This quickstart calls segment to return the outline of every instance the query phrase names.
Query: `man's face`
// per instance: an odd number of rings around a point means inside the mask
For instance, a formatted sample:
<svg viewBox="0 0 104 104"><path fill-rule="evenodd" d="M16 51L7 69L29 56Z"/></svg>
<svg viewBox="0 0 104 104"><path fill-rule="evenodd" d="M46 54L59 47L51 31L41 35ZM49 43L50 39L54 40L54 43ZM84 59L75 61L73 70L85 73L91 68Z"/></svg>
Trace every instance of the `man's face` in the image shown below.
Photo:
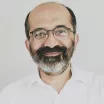
<svg viewBox="0 0 104 104"><path fill-rule="evenodd" d="M69 34L60 38L52 33L54 32L48 32L48 36L45 40L43 39L36 39L34 35L33 37L30 33L30 40L28 41L28 45L27 45L30 52L33 59L38 65L40 70L41 70L48 74L52 75L56 75L60 74L66 70L69 64L69 62L73 54L75 45L75 35L71 32L66 33ZM37 29L37 28L41 28L47 30L53 30L58 26L64 26L73 30L73 28L71 22L71 17L68 11L62 6L61 5L52 3L53 4L44 4L34 9L31 13L29 17L30 31L30 32ZM44 30L40 30L42 31ZM36 33L39 33L40 31L39 32ZM25 43L27 44L27 42Z"/></svg>

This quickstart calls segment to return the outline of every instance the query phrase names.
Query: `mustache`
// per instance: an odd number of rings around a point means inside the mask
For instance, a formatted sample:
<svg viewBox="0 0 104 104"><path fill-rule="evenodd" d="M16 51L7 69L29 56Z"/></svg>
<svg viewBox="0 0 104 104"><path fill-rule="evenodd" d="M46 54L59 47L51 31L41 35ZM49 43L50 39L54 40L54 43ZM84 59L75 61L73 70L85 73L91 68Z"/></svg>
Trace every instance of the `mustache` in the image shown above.
<svg viewBox="0 0 104 104"><path fill-rule="evenodd" d="M47 46L46 47L42 47L38 49L36 53L39 55L40 55L50 52L62 52L64 55L66 53L67 49L68 48L60 46L56 46L52 48L51 48Z"/></svg>

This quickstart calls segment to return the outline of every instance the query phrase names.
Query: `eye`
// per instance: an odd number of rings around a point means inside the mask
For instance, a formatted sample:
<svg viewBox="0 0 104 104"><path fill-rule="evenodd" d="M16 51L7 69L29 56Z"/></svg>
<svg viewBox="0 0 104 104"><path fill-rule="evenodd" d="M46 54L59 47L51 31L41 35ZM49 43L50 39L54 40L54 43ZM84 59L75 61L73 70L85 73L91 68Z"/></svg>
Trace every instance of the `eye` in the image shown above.
<svg viewBox="0 0 104 104"><path fill-rule="evenodd" d="M40 32L42 33L37 33L35 36L36 39L40 39L45 37L46 35L47 34Z"/></svg>
<svg viewBox="0 0 104 104"><path fill-rule="evenodd" d="M58 30L57 33L62 34L62 33L66 33L66 31L62 29L63 30Z"/></svg>
<svg viewBox="0 0 104 104"><path fill-rule="evenodd" d="M65 36L67 32L67 30L63 28L57 28L55 31L55 35L58 36Z"/></svg>
<svg viewBox="0 0 104 104"><path fill-rule="evenodd" d="M46 37L47 32L44 30L41 30L33 32L33 36L37 39L42 39Z"/></svg>

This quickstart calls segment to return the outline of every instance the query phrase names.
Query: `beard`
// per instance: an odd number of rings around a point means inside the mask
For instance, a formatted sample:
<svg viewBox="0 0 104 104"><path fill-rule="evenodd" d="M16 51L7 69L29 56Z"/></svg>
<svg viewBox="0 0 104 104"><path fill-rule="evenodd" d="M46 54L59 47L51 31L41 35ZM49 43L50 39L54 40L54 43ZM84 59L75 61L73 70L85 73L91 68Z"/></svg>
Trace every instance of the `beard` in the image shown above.
<svg viewBox="0 0 104 104"><path fill-rule="evenodd" d="M30 47L30 52L33 59L35 63L37 63L40 70L41 70L47 74L50 75L57 75L61 74L66 70L69 65L71 57L73 56L74 48L74 41L73 43L69 48L58 46L52 47L54 48L47 47L43 47L39 48L35 53L31 46ZM54 56L46 56L45 54L50 52L58 52L61 54Z"/></svg>

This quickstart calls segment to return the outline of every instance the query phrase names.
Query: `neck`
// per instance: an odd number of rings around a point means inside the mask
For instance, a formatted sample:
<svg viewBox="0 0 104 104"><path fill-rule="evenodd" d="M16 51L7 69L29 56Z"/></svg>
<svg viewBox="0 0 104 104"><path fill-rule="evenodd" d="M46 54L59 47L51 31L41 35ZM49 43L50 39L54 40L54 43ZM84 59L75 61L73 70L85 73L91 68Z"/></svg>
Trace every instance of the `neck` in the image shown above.
<svg viewBox="0 0 104 104"><path fill-rule="evenodd" d="M40 71L40 76L43 81L44 82L49 85L51 86L59 93L66 83L71 77L72 73L71 72L71 65L69 65L69 67L61 74L56 76L52 76L48 75L44 72L42 70L38 70Z"/></svg>

